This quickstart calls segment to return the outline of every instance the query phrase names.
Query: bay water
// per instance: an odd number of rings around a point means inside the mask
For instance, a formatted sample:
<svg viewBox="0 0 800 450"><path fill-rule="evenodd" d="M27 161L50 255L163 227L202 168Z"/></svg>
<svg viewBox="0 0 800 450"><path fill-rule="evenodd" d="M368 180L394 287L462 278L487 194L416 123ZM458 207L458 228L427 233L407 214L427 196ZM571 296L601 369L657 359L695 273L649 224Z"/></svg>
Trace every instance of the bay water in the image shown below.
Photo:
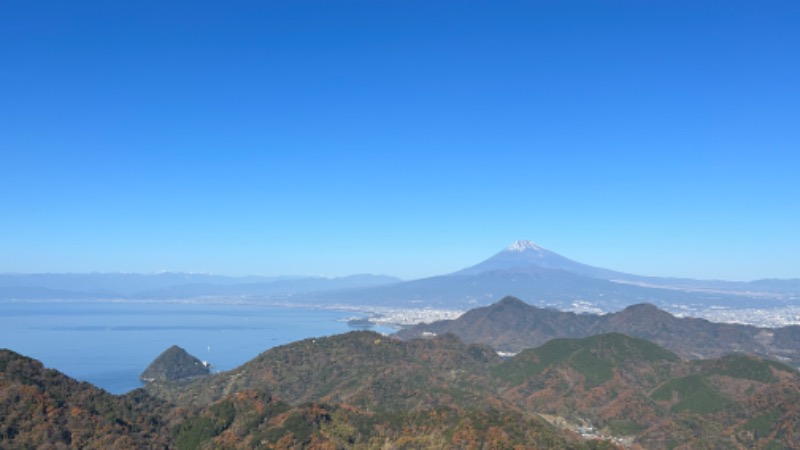
<svg viewBox="0 0 800 450"><path fill-rule="evenodd" d="M112 393L121 394L143 385L137 377L159 354L172 345L178 345L200 359L211 363L216 370L230 370L248 361L269 348L310 337L319 337L352 331L345 321L358 313L323 309L221 304L126 302L0 302L0 346L42 361L46 367L53 368L81 381L87 381ZM375 331L392 331L384 328Z"/></svg>

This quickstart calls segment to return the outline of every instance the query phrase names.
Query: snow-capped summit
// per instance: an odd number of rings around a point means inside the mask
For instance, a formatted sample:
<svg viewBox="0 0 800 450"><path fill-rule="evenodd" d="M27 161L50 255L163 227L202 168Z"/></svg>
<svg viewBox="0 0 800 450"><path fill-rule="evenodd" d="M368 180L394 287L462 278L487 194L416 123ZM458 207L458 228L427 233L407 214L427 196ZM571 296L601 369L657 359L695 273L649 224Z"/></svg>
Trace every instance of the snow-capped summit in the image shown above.
<svg viewBox="0 0 800 450"><path fill-rule="evenodd" d="M507 247L506 248L507 251L518 252L524 252L530 250L536 251L540 251L544 250L544 249L531 241L527 240L517 240Z"/></svg>
<svg viewBox="0 0 800 450"><path fill-rule="evenodd" d="M514 242L501 251L485 261L457 272L458 275L476 274L486 272L509 271L527 271L544 269L565 271L586 276L603 278L614 275L613 272L579 263L552 252L528 240L519 240Z"/></svg>

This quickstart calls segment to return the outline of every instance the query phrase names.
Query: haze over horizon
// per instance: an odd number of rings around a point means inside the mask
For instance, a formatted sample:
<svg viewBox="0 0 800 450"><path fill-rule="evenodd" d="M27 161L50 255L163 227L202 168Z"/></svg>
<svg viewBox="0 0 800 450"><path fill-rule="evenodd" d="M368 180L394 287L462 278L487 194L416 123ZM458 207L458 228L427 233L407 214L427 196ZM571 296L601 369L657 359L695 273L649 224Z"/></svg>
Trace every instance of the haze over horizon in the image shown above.
<svg viewBox="0 0 800 450"><path fill-rule="evenodd" d="M799 38L797 2L515 2L239 2L222 5L209 2L43 2L8 2L0 7L0 81L6 87L0 109L0 272L198 272L228 275L343 275L374 272L409 279L451 273L484 260L516 240L525 239L580 263L634 274L705 279L800 278L800 180Z"/></svg>

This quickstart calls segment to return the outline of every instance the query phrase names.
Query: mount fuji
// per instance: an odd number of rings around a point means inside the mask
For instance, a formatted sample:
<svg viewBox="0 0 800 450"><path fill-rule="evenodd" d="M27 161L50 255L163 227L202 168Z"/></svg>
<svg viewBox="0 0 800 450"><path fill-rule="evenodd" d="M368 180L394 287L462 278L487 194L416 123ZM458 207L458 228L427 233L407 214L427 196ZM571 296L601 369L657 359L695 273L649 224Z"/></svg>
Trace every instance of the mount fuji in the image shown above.
<svg viewBox="0 0 800 450"><path fill-rule="evenodd" d="M592 266L574 261L544 248L530 241L520 240L513 243L500 252L480 263L459 271L454 275L467 275L495 271L505 271L521 273L543 269L560 270L587 277L646 287L690 291L745 294L763 294L767 296L793 296L800 293L800 279L766 279L747 282L646 276L631 274Z"/></svg>
<svg viewBox="0 0 800 450"><path fill-rule="evenodd" d="M153 274L0 274L0 299L172 299L211 298L229 300L266 301L309 306L329 306L333 305L420 308L468 309L493 303L509 295L524 299L533 305L579 311L612 312L637 303L650 303L663 307L674 305L740 307L753 308L794 305L800 297L800 279L764 280L745 282L648 277L618 272L577 262L526 240L518 240L484 261L449 274L408 281L386 276L360 275L330 279L318 277L223 277L214 275L173 273Z"/></svg>
<svg viewBox="0 0 800 450"><path fill-rule="evenodd" d="M527 240L518 240L484 261L453 273L377 287L319 294L312 297L319 303L338 303L354 305L373 305L397 307L471 308L493 303L508 295L524 299L534 305L562 309L581 310L585 308L594 312L618 311L630 305L641 303L650 303L660 306L679 305L747 307L776 306L786 304L800 291L800 280L763 280L751 282L737 282L648 277L625 273L592 266L569 259Z"/></svg>
<svg viewBox="0 0 800 450"><path fill-rule="evenodd" d="M454 275L472 275L485 272L500 271L508 271L523 272L527 270L549 269L556 270L561 270L584 276L605 279L628 278L632 276L610 270L599 268L576 262L544 248L528 240L517 240L503 250L486 260L475 265L456 272Z"/></svg>

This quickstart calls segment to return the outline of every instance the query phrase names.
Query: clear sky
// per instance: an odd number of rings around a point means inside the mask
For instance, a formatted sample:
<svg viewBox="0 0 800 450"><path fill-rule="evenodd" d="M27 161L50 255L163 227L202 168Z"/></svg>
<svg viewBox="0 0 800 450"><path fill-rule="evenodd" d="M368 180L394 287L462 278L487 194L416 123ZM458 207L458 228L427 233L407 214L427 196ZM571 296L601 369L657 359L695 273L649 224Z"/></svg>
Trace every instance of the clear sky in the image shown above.
<svg viewBox="0 0 800 450"><path fill-rule="evenodd" d="M800 276L800 1L622 1L350 1L8 1L0 7L0 272L184 271L242 275L384 273L409 278L448 273L483 260L517 239L529 239L560 254L588 264L640 274L735 279Z"/></svg>

